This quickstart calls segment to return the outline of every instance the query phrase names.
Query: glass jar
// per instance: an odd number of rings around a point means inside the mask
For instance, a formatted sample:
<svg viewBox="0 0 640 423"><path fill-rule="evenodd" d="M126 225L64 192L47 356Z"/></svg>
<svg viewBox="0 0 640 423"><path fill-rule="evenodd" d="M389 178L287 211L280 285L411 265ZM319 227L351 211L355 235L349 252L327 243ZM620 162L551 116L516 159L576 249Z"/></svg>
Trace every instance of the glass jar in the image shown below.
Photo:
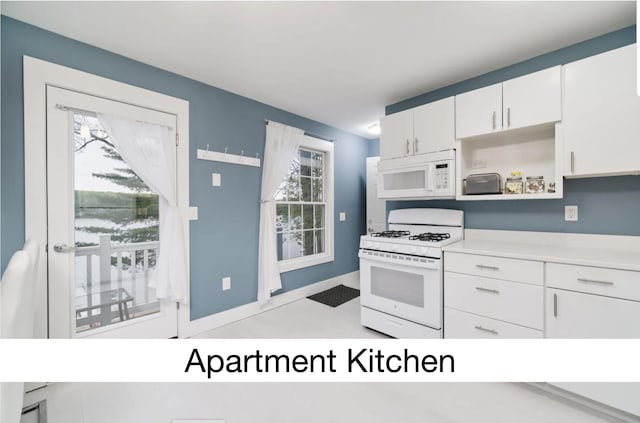
<svg viewBox="0 0 640 423"><path fill-rule="evenodd" d="M522 194L524 191L524 186L522 178L520 172L511 172L511 176L506 178L505 187L505 194Z"/></svg>
<svg viewBox="0 0 640 423"><path fill-rule="evenodd" d="M526 178L526 182L525 187L526 193L543 193L545 188L545 182L543 176L531 176Z"/></svg>

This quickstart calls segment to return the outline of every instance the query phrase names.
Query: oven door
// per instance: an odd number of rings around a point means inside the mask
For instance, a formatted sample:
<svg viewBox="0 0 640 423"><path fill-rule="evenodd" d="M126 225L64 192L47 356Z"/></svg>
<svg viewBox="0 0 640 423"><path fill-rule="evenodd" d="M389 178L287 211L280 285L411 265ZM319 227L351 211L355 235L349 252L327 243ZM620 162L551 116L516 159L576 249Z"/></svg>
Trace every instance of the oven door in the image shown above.
<svg viewBox="0 0 640 423"><path fill-rule="evenodd" d="M412 258L403 260L398 263L386 256L393 255L380 252L377 259L371 251L360 251L360 275L361 305L376 310L437 329L442 329L443 302L441 261L437 259L429 259L419 258L417 262Z"/></svg>

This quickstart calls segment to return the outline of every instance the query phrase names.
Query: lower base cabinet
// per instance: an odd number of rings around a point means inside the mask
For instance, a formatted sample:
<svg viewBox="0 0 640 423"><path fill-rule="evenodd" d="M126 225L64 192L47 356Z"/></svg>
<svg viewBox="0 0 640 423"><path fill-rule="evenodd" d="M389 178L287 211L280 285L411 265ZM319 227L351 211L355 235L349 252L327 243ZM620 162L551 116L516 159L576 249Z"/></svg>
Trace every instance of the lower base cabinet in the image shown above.
<svg viewBox="0 0 640 423"><path fill-rule="evenodd" d="M603 339L640 338L640 302L586 293L569 291L552 288L546 288L546 311L547 312L545 338L599 338Z"/></svg>

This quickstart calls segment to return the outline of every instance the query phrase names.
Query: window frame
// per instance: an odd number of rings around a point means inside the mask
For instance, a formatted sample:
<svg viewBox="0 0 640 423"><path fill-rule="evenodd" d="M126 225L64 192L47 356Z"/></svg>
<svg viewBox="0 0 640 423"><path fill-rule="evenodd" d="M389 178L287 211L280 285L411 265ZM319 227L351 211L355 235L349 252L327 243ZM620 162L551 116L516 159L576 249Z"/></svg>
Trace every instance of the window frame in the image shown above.
<svg viewBox="0 0 640 423"><path fill-rule="evenodd" d="M333 142L327 141L314 137L305 134L298 148L314 150L324 153L325 155L323 174L323 196L325 204L325 252L278 261L280 272L284 273L334 261L334 146ZM276 201L276 204L289 203L288 201L280 202Z"/></svg>

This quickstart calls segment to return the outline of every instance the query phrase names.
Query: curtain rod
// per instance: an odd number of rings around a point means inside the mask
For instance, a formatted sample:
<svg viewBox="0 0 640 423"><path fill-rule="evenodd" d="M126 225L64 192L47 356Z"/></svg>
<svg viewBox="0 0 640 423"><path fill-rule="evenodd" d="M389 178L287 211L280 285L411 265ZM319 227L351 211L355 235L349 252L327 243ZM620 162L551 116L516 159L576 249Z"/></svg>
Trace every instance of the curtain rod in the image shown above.
<svg viewBox="0 0 640 423"><path fill-rule="evenodd" d="M96 112L78 108L66 106L61 104L55 104L55 108L56 108L62 111L72 111L86 116L97 117L97 113ZM167 127L167 128L171 130L175 129L171 126L161 125L144 121L136 120L136 122L144 123L149 124ZM170 114L165 112L159 112L161 113ZM153 110L152 108L148 110Z"/></svg>
<svg viewBox="0 0 640 423"><path fill-rule="evenodd" d="M310 136L316 138L322 139L322 140L331 142L335 142L335 139L334 139L318 134L307 131L304 131L304 135ZM269 123L270 122L278 123L279 122L268 120L270 119L264 119L264 121L265 125Z"/></svg>

